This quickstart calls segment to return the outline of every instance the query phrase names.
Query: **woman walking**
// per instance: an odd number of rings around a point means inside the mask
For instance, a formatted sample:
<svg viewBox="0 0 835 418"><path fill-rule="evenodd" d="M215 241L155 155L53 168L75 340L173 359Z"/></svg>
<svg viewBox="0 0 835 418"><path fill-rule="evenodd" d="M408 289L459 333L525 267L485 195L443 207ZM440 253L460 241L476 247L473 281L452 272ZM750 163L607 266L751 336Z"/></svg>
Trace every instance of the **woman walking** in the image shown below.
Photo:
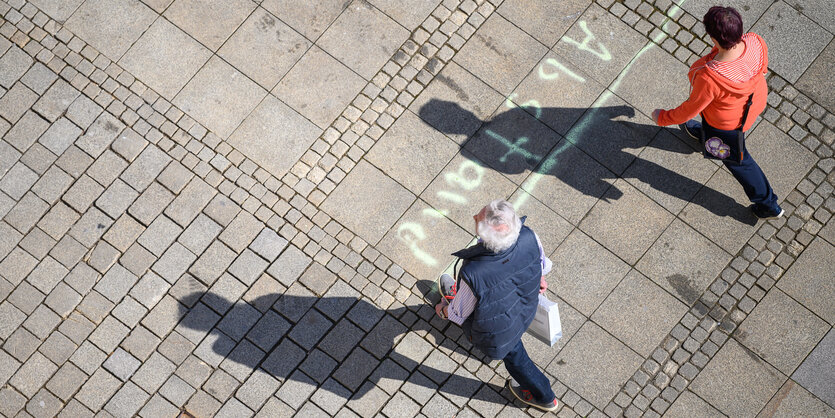
<svg viewBox="0 0 835 418"><path fill-rule="evenodd" d="M734 148L721 140L736 141L749 129L758 115L765 109L768 91L765 78L768 62L766 42L755 33L743 33L741 15L731 7L714 6L704 15L703 24L714 45L711 51L691 66L688 75L691 86L690 97L677 108L670 110L655 109L652 115L654 121L661 126L680 124L688 135L707 144L706 151L722 161L741 185L752 204L750 208L757 217L763 219L780 218L784 213L765 175L742 142L736 154L732 152ZM692 119L701 114L701 123ZM706 142L704 136L711 139Z"/></svg>

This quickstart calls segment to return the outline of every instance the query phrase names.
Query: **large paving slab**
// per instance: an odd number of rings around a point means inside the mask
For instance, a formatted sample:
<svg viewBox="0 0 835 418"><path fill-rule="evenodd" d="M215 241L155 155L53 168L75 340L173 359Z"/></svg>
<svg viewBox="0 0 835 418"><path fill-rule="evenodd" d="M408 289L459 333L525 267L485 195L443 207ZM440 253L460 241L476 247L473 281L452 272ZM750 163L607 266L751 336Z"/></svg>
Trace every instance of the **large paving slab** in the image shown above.
<svg viewBox="0 0 835 418"><path fill-rule="evenodd" d="M830 302L834 296L835 288L831 279L835 274L835 266L828 261L835 250L834 246L817 237L808 248L789 269L778 284L779 288L803 304L831 324L835 323L835 307Z"/></svg>
<svg viewBox="0 0 835 418"><path fill-rule="evenodd" d="M217 51L220 47L224 43L255 8L256 4L250 0L234 0L222 2L216 2L201 0L176 0L164 11L163 16L208 48L213 51Z"/></svg>
<svg viewBox="0 0 835 418"><path fill-rule="evenodd" d="M831 93L833 87L831 77L827 76L835 71L835 43L831 42L829 44L802 75L796 84L797 88L817 101L830 111L835 110L835 98Z"/></svg>
<svg viewBox="0 0 835 418"><path fill-rule="evenodd" d="M820 343L804 361L798 369L792 374L792 379L797 382L831 407L835 408L835 392L831 384L833 377L833 353L835 353L835 333L831 329Z"/></svg>
<svg viewBox="0 0 835 418"><path fill-rule="evenodd" d="M554 2L543 0L530 1L520 0L509 0L502 3L497 12L547 46L552 47L578 17L590 4L591 0L577 0Z"/></svg>
<svg viewBox="0 0 835 418"><path fill-rule="evenodd" d="M66 26L112 60L118 60L151 24L157 17L156 13L138 0L128 1L106 0L86 0L67 21Z"/></svg>
<svg viewBox="0 0 835 418"><path fill-rule="evenodd" d="M797 81L804 72L832 39L833 35L797 10L782 1L776 1L772 5L750 30L763 37L768 46L769 56L769 67L792 83Z"/></svg>

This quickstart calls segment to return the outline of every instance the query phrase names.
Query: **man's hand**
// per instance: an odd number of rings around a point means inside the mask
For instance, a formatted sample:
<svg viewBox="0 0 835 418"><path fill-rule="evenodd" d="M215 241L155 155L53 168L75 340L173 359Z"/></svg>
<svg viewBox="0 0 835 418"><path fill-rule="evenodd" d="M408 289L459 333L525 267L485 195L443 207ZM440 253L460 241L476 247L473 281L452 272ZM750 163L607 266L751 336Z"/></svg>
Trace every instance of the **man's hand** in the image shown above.
<svg viewBox="0 0 835 418"><path fill-rule="evenodd" d="M444 313L443 309L447 307L448 305L446 299L442 299L435 307L436 314L441 318L444 319L448 319L447 315Z"/></svg>
<svg viewBox="0 0 835 418"><path fill-rule="evenodd" d="M660 111L661 113L662 109L655 109L652 113L652 115L651 116L653 121L657 124L658 124L658 120L660 115Z"/></svg>
<svg viewBox="0 0 835 418"><path fill-rule="evenodd" d="M540 294L544 294L546 292L548 285L546 280L544 276L541 276L540 289Z"/></svg>

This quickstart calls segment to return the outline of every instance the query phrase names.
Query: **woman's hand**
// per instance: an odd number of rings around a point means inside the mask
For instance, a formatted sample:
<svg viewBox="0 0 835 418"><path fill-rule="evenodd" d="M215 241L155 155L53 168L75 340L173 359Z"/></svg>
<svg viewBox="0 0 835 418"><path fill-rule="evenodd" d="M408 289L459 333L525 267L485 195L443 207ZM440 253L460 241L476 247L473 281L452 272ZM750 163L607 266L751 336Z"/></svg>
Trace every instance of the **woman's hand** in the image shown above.
<svg viewBox="0 0 835 418"><path fill-rule="evenodd" d="M544 294L546 292L548 285L546 280L544 276L541 276L540 289L540 294Z"/></svg>
<svg viewBox="0 0 835 418"><path fill-rule="evenodd" d="M435 307L436 314L441 318L444 319L449 319L444 311L444 309L449 305L446 301L446 299L442 299Z"/></svg>
<svg viewBox="0 0 835 418"><path fill-rule="evenodd" d="M660 111L661 113L662 109L655 109L652 113L652 115L651 116L653 121L657 124L658 124L658 120L660 115Z"/></svg>

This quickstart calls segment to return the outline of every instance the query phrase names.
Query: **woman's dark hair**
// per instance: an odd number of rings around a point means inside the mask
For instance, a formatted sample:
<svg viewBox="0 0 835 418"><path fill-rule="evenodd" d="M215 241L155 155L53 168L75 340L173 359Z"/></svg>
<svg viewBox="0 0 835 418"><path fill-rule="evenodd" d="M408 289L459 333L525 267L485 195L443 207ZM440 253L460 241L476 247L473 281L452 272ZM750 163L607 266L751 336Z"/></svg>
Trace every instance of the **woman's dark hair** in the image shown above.
<svg viewBox="0 0 835 418"><path fill-rule="evenodd" d="M722 48L728 49L740 42L743 34L742 19L738 11L731 7L712 6L704 16L703 21L706 31L709 35L715 39Z"/></svg>

